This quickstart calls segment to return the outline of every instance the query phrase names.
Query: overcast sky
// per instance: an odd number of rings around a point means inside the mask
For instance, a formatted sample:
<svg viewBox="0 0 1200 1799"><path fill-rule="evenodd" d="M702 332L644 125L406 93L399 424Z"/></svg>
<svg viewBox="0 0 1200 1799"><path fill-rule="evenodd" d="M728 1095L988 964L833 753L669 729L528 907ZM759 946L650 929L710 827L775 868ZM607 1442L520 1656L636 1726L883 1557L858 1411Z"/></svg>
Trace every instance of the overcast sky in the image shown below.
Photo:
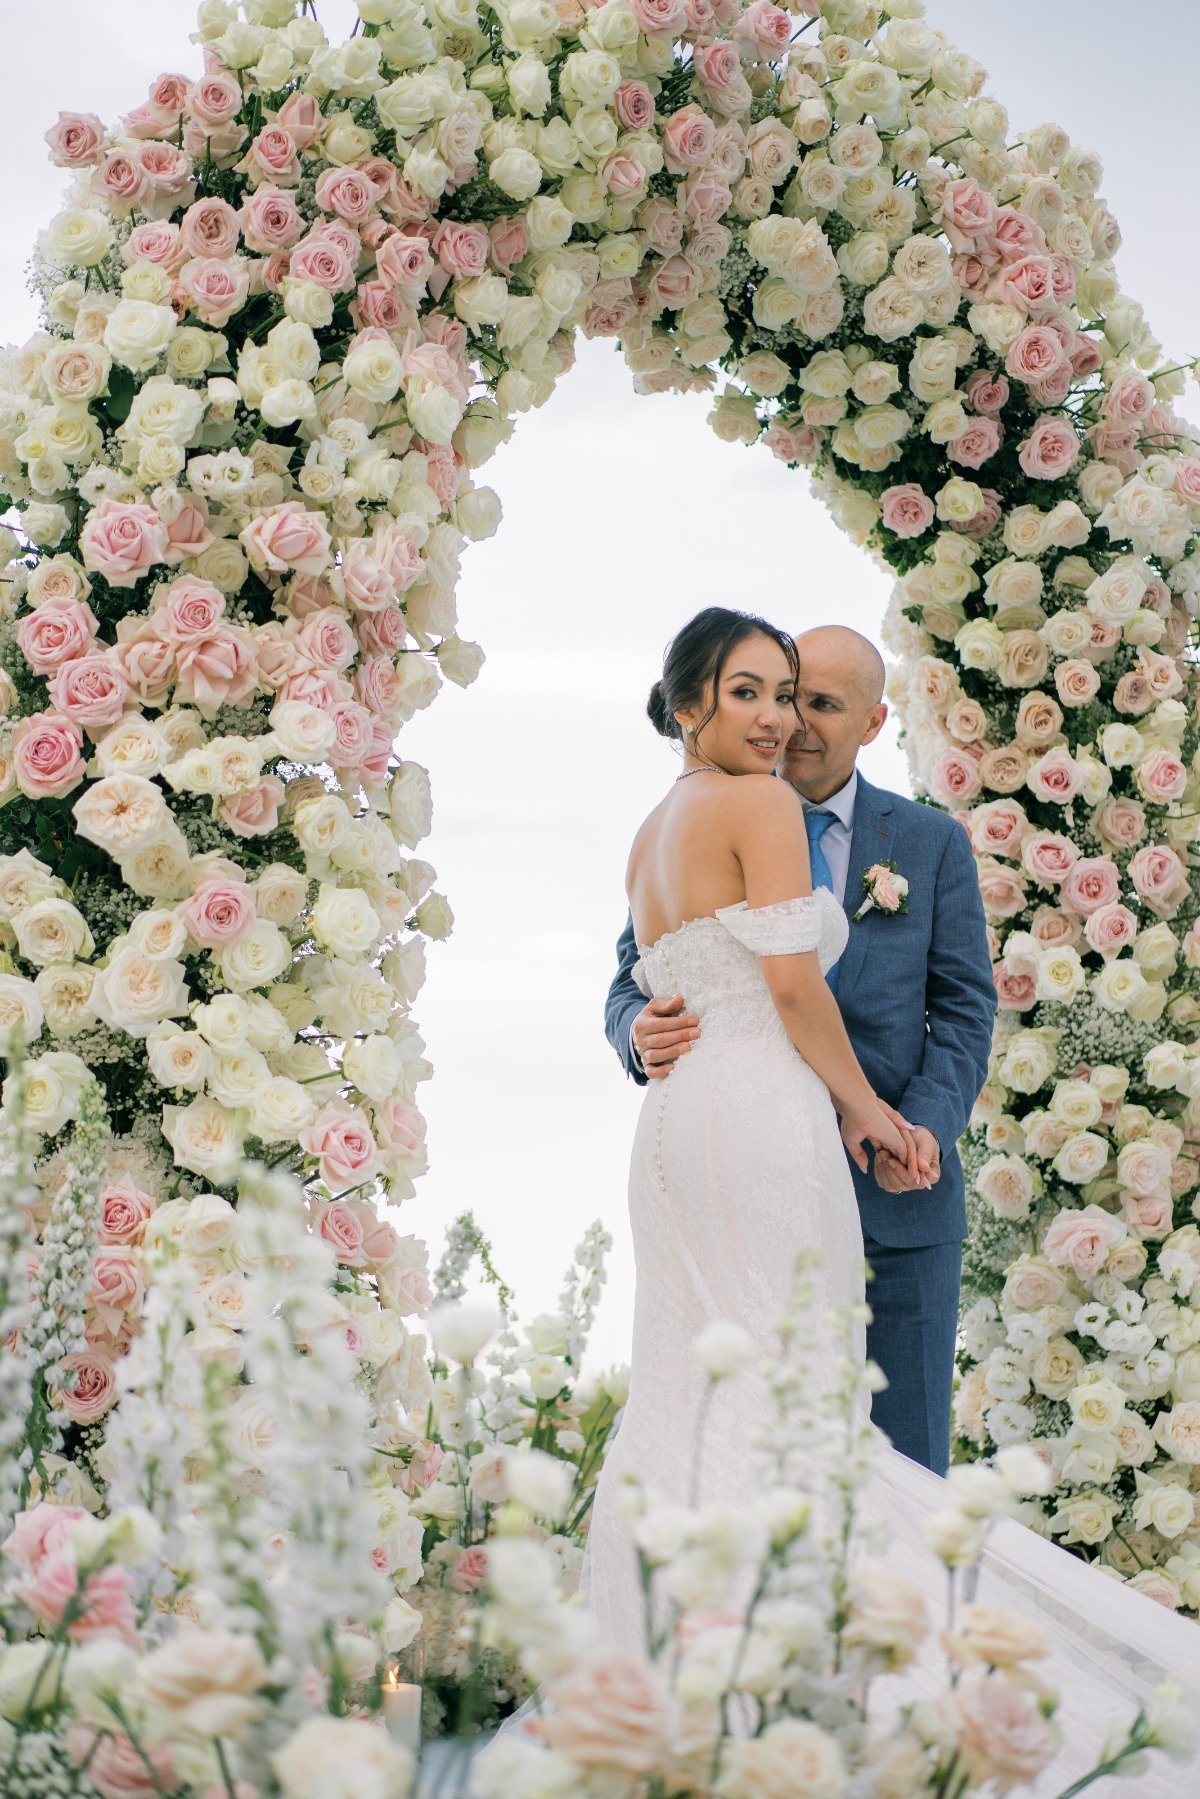
<svg viewBox="0 0 1200 1799"><path fill-rule="evenodd" d="M425 847L459 919L451 942L430 947L431 979L416 1009L438 1074L422 1096L430 1122L432 1169L400 1221L437 1244L457 1211L473 1208L527 1312L552 1303L573 1242L600 1215L616 1237L610 1284L593 1345L598 1359L625 1355L633 1291L624 1195L628 1149L640 1096L625 1080L602 1035L602 1005L625 908L621 882L629 839L676 770L671 751L653 735L642 710L666 640L702 604L751 606L793 630L837 619L876 637L886 597L883 576L841 537L798 475L760 451L721 445L707 427L705 397L635 398L616 350L581 342L578 365L540 414L530 415L479 477L498 489L506 514L498 537L468 551L460 596L463 634L482 641L490 659L475 687L449 690L405 731L400 749L432 769L435 833ZM1118 271L1174 358L1200 350L1194 308L1198 272L1194 97L1200 54L1200 10L1187 0L1161 0L1133 15L1115 0L930 0L927 16L990 69L990 90L1008 109L1014 130L1053 119L1104 159L1104 194L1126 233ZM64 178L46 162L42 134L62 107L114 117L140 100L159 71L196 69L191 0L48 0L6 10L4 51L11 72L0 120L7 225L0 243L0 341L23 339L36 325L23 269L36 232L53 211ZM863 756L869 778L905 790L904 760L890 731ZM353 15L345 0L317 6L329 33Z"/></svg>

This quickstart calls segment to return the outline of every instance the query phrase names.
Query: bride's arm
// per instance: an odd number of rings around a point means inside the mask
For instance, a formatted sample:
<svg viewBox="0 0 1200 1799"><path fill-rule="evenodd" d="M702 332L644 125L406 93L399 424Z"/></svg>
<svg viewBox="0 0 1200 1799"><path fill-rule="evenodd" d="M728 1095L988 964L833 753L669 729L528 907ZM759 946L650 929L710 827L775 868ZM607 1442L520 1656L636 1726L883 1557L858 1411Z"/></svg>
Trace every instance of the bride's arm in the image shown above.
<svg viewBox="0 0 1200 1799"><path fill-rule="evenodd" d="M867 1168L866 1143L885 1148L905 1162L916 1179L915 1150L910 1133L901 1129L898 1116L877 1097L863 1073L847 1034L838 1005L825 980L815 951L763 957L762 967L774 1004L794 1045L825 1083L842 1118L842 1138L858 1167ZM786 782L767 776L745 776L724 785L731 848L742 870L748 907L753 909L812 895L808 845L801 802Z"/></svg>

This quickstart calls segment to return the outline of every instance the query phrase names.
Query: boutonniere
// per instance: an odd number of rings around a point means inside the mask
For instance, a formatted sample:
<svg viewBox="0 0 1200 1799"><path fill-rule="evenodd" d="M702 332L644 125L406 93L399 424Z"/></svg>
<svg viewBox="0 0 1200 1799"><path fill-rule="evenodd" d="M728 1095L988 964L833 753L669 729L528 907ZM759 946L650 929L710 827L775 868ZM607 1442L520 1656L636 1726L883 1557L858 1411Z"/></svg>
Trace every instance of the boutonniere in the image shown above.
<svg viewBox="0 0 1200 1799"><path fill-rule="evenodd" d="M861 920L872 908L891 915L907 912L906 899L909 885L907 879L898 873L894 863L878 863L865 870L863 878L865 897L854 917L854 922Z"/></svg>

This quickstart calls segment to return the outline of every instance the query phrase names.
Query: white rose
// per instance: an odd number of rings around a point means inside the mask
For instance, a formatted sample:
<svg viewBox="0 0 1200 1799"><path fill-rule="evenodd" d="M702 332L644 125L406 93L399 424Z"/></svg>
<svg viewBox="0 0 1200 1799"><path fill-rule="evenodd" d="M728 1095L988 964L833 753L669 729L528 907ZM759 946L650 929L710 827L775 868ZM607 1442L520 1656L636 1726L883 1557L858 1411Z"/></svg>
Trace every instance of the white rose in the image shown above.
<svg viewBox="0 0 1200 1799"><path fill-rule="evenodd" d="M147 1038L147 1054L151 1074L161 1086L171 1089L181 1088L199 1091L203 1088L211 1062L211 1049L198 1033L166 1026L151 1031Z"/></svg>
<svg viewBox="0 0 1200 1799"><path fill-rule="evenodd" d="M216 1179L226 1178L233 1170L242 1150L242 1133L235 1118L215 1100L202 1099L185 1106L168 1106L163 1108L163 1134L171 1146L176 1163L183 1168L201 1175L211 1175Z"/></svg>
<svg viewBox="0 0 1200 1799"><path fill-rule="evenodd" d="M290 967L292 959L291 945L281 930L267 918L257 918L247 931L236 941L225 946L220 953L221 972L228 986L236 992L264 986L276 980Z"/></svg>
<svg viewBox="0 0 1200 1799"><path fill-rule="evenodd" d="M310 1095L310 1091L294 1080L282 1075L275 1075L264 1081L254 1095L251 1105L251 1128L264 1143L294 1142L316 1115L316 1102Z"/></svg>
<svg viewBox="0 0 1200 1799"><path fill-rule="evenodd" d="M507 1458L505 1466L509 1497L537 1517L556 1522L562 1518L571 1495L575 1470L571 1463L537 1450L518 1450Z"/></svg>
<svg viewBox="0 0 1200 1799"><path fill-rule="evenodd" d="M348 1043L343 1056L343 1069L346 1077L367 1097L377 1102L386 1101L397 1091L402 1079L402 1067L392 1039L380 1033L375 1033Z"/></svg>
<svg viewBox="0 0 1200 1799"><path fill-rule="evenodd" d="M284 1799L329 1799L336 1794L378 1795L382 1799L407 1792L411 1783L413 1764L411 1755L374 1723L327 1716L310 1716L269 1758Z"/></svg>
<svg viewBox="0 0 1200 1799"><path fill-rule="evenodd" d="M97 207L77 205L66 207L52 219L45 233L46 246L54 260L64 262L73 267L89 268L104 260L112 247L115 235L112 221L106 212Z"/></svg>
<svg viewBox="0 0 1200 1799"><path fill-rule="evenodd" d="M317 942L337 955L351 957L362 955L377 945L381 932L381 923L366 895L359 889L333 887L323 883L311 915L311 928Z"/></svg>
<svg viewBox="0 0 1200 1799"><path fill-rule="evenodd" d="M184 965L173 958L149 955L127 937L111 952L107 965L97 973L91 998L96 1015L105 1023L136 1036L145 1037L153 1026L165 1018L182 1014L188 1008Z"/></svg>
<svg viewBox="0 0 1200 1799"><path fill-rule="evenodd" d="M56 963L40 971L34 983L38 999L43 1011L46 1025L53 1035L60 1037L70 1036L94 1022L96 1015L91 1003L91 995L95 978L95 970L84 964Z"/></svg>
<svg viewBox="0 0 1200 1799"><path fill-rule="evenodd" d="M104 345L115 361L136 374L149 370L163 356L177 327L176 316L171 306L146 300L122 299L113 309L105 325L103 336Z"/></svg>
<svg viewBox="0 0 1200 1799"><path fill-rule="evenodd" d="M374 403L381 404L393 399L400 390L403 377L403 360L400 352L389 338L371 338L358 344L349 351L342 365L344 378L350 388Z"/></svg>
<svg viewBox="0 0 1200 1799"><path fill-rule="evenodd" d="M309 884L307 876L286 864L272 863L263 869L251 885L258 916L280 926L290 925L304 908Z"/></svg>
<svg viewBox="0 0 1200 1799"><path fill-rule="evenodd" d="M36 901L12 920L18 950L23 959L40 968L91 956L94 949L93 939L83 916L69 900L47 897Z"/></svg>
<svg viewBox="0 0 1200 1799"><path fill-rule="evenodd" d="M30 1130L40 1135L53 1136L76 1114L83 1088L90 1078L88 1070L80 1058L67 1051L52 1051L27 1062L24 1072L24 1099L23 1116ZM11 1109L13 1095L13 1076L9 1075L3 1085L3 1105Z"/></svg>
<svg viewBox="0 0 1200 1799"><path fill-rule="evenodd" d="M1105 1139L1090 1131L1072 1133L1054 1157L1052 1166L1062 1179L1076 1185L1083 1185L1097 1177L1107 1165L1110 1147Z"/></svg>

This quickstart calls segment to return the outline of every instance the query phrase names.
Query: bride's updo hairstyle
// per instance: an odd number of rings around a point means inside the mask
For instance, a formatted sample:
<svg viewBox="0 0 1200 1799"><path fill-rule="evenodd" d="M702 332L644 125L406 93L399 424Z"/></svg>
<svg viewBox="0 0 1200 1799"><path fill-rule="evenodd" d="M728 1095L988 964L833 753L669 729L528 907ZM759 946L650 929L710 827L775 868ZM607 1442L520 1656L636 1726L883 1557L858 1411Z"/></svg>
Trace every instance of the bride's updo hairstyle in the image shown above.
<svg viewBox="0 0 1200 1799"><path fill-rule="evenodd" d="M703 703L708 694L707 711L694 729L697 736L716 714L719 682L732 652L749 637L762 636L774 642L785 655L794 677L798 677L798 655L792 638L759 616L714 605L701 611L683 627L666 649L662 677L652 685L646 711L658 734L680 742L684 734L674 714L678 710Z"/></svg>

